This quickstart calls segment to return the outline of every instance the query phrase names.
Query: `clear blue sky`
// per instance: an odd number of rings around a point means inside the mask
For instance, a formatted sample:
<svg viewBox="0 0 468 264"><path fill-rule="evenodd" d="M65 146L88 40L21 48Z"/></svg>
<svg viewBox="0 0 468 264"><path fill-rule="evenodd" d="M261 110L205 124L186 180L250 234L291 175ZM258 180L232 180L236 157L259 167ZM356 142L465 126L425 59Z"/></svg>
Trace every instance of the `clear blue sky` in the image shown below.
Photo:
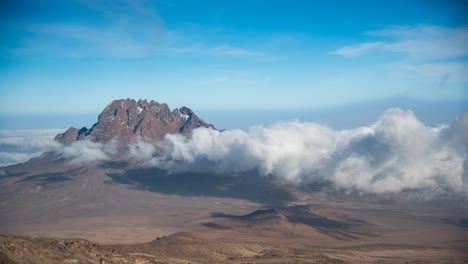
<svg viewBox="0 0 468 264"><path fill-rule="evenodd" d="M1 1L0 86L0 114L5 116L42 114L46 115L99 113L113 98L146 98L168 103L171 107L188 106L199 111L300 111L342 106L398 98L433 102L468 101L468 52L467 1L296 1L113 1L7 1Z"/></svg>

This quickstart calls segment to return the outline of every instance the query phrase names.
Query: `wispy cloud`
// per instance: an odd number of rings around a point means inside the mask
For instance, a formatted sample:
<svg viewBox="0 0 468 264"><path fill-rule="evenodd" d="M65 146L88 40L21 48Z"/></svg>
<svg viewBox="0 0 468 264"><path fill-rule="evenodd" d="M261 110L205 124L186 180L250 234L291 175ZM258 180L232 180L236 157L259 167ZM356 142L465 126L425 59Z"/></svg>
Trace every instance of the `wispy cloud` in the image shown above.
<svg viewBox="0 0 468 264"><path fill-rule="evenodd" d="M157 13L151 2L137 1L81 1L77 3L73 2L69 4L78 4L77 8L93 14L93 19L69 20L51 18L48 22L31 19L28 23L14 29L19 32L20 39L8 50L17 55L47 55L61 57L143 57L153 54L165 37L164 23Z"/></svg>
<svg viewBox="0 0 468 264"><path fill-rule="evenodd" d="M94 57L119 58L141 58L167 54L174 55L185 55L190 54L195 55L240 58L252 58L266 60L273 60L277 57L247 47L243 47L229 43L214 42L200 34L200 29L196 33L183 29L167 29L164 22L150 2L146 3L141 1L108 1L103 2L83 1L80 6L98 13L99 18L92 23L80 21L56 21L31 23L19 28L21 37L14 47L8 47L9 52L15 55L49 55L59 57L73 57L77 58Z"/></svg>
<svg viewBox="0 0 468 264"><path fill-rule="evenodd" d="M103 57L137 58L154 56L160 54L188 54L209 56L226 57L253 58L267 60L274 60L278 58L273 56L257 51L225 44L211 46L198 44L194 45L189 42L185 39L178 41L183 43L176 46L169 45L164 41L167 37L163 31L153 32L146 31L139 34L128 34L133 30L124 30L117 26L102 28L67 23L45 23L38 24L30 25L27 30L36 36L22 40L22 46L14 48L13 52L19 55L26 55L42 53L52 54L56 56L73 57L88 57L92 56Z"/></svg>
<svg viewBox="0 0 468 264"><path fill-rule="evenodd" d="M26 54L36 53L38 52L51 54L56 56L75 57L85 57L92 56L107 57L111 56L116 57L143 57L153 54L157 49L159 42L158 35L147 32L141 34L137 37L131 35L120 29L116 26L112 27L101 28L68 23L46 23L42 24L36 24L29 26L28 31L35 36L22 40L22 46L15 49L15 53Z"/></svg>
<svg viewBox="0 0 468 264"><path fill-rule="evenodd" d="M219 87L220 85L227 86L245 86L269 82L271 78L268 75L264 76L265 75L252 74L248 72L236 71L231 71L215 70L216 75L209 76L202 79L197 83L202 87Z"/></svg>
<svg viewBox="0 0 468 264"><path fill-rule="evenodd" d="M216 46L203 46L199 45L195 46L175 47L166 47L165 51L176 54L195 54L213 56L219 56L240 57L255 58L269 60L274 60L278 58L261 52L239 47L232 46L228 44L223 44Z"/></svg>
<svg viewBox="0 0 468 264"><path fill-rule="evenodd" d="M468 54L468 27L451 28L429 25L419 25L415 26L393 26L385 29L365 32L368 36L378 38L379 42L368 42L350 46L343 47L331 52L331 54L349 57L361 55L363 56L368 52L380 53L382 54L387 53L402 54L404 58L400 58L395 61L382 61L382 64L386 64L391 67L391 71L398 73L398 76L411 79L417 79L424 82L431 81L440 82L442 87L445 83L452 82L464 82L468 81L466 73L468 69L468 65L464 59Z"/></svg>
<svg viewBox="0 0 468 264"><path fill-rule="evenodd" d="M352 56L356 56L373 49L378 47L384 44L384 42L371 42L369 43L364 43L352 46L346 46L332 52L331 53L331 54L340 55L345 57Z"/></svg>
<svg viewBox="0 0 468 264"><path fill-rule="evenodd" d="M366 32L368 35L392 39L380 48L384 50L394 52L398 52L406 54L412 59L419 60L425 60L448 59L460 57L468 55L468 27L450 28L427 25L420 25L413 27L394 27L382 30Z"/></svg>
<svg viewBox="0 0 468 264"><path fill-rule="evenodd" d="M362 43L355 45L342 47L330 53L343 56L354 56L363 54L366 51L375 50L383 52L396 52L406 54L408 58L420 61L424 61L442 59L448 59L468 56L468 27L452 28L443 27L428 25L420 25L412 27L404 26L396 26L380 30L366 32L367 35L385 39L377 42Z"/></svg>
<svg viewBox="0 0 468 264"><path fill-rule="evenodd" d="M212 77L207 79L200 82L200 85L204 86L216 84L220 84L225 82L229 80L229 78L219 76L221 77Z"/></svg>

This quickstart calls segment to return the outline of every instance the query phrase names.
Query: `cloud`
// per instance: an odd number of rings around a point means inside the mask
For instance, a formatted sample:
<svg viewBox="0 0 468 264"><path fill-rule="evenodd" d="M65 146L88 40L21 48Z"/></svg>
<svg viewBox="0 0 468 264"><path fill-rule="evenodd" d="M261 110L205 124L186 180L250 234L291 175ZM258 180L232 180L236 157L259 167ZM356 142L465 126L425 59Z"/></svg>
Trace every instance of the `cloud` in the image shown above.
<svg viewBox="0 0 468 264"><path fill-rule="evenodd" d="M17 32L18 39L6 50L16 56L45 55L72 58L98 57L103 58L144 58L153 57L162 54L176 55L181 54L191 54L207 56L227 57L250 58L272 60L277 58L258 51L225 43L213 43L213 41L199 40L202 29L192 32L185 28L181 30L175 29L167 29L162 19L158 14L153 2L149 1L81 1L70 4L70 12L74 12L74 3L77 9L82 9L94 16L84 20L65 20L52 18L47 22L31 19L30 23L22 26L6 25L9 30Z"/></svg>
<svg viewBox="0 0 468 264"><path fill-rule="evenodd" d="M274 60L278 58L261 52L248 49L227 44L217 45L204 45L191 43L187 37L180 39L175 43L167 38L171 37L161 28L146 27L142 26L137 29L131 28L127 25L119 25L119 24L103 27L89 26L81 24L69 23L37 23L29 26L26 31L34 36L21 41L22 44L12 50L17 55L27 55L44 52L58 56L80 58L94 56L102 57L135 58L149 57L161 54L189 54L222 57L229 57L252 58L268 60Z"/></svg>
<svg viewBox="0 0 468 264"><path fill-rule="evenodd" d="M15 50L17 54L27 54L41 52L67 57L81 57L96 56L105 57L109 56L114 57L128 57L132 58L143 57L154 54L159 43L159 36L155 35L151 29L144 30L140 28L138 36L131 35L123 31L117 26L102 28L70 23L44 23L40 24L31 25L28 30L36 36L22 41L22 46Z"/></svg>
<svg viewBox="0 0 468 264"><path fill-rule="evenodd" d="M29 129L27 130L0 130L0 167L27 161L31 158L36 157L46 151L54 150L58 148L60 145L53 141L53 136L64 131L61 129Z"/></svg>
<svg viewBox="0 0 468 264"><path fill-rule="evenodd" d="M218 131L206 128L196 128L190 138L176 134L168 134L162 142L148 142L138 138L128 144L124 144L112 141L104 144L87 141L79 141L69 145L57 147L56 143L44 148L54 151L57 156L67 159L67 164L78 165L87 165L110 160L123 160L138 166L162 168L174 173L193 170L214 172L229 176L247 172L254 177L271 176L298 185L316 182L328 182L337 189L352 190L370 193L394 193L413 190L421 190L431 194L453 193L468 195L467 155L468 151L468 113L450 125L435 127L426 126L412 112L397 108L387 110L372 125L345 130L335 130L317 123L295 121L281 122L268 126L253 126L248 131L236 130Z"/></svg>
<svg viewBox="0 0 468 264"><path fill-rule="evenodd" d="M161 159L155 155L159 152L156 146L160 145L156 142L152 144L144 141L140 138L136 138L128 144L116 141L111 141L104 143L95 142L87 140L76 141L68 145L61 145L57 148L51 149L55 156L61 158L65 159L67 164L72 165L91 165L98 164L102 162L114 160L127 161L139 166L147 167L162 166L159 160Z"/></svg>
<svg viewBox="0 0 468 264"><path fill-rule="evenodd" d="M331 163L336 166L332 174L332 181L339 186L346 188L355 188L359 190L377 192L397 192L409 189L426 189L437 190L447 188L460 193L462 184L463 164L466 155L464 151L456 148L447 141L442 140L440 135L444 129L438 129L427 127L418 120L412 112L395 109L386 112L380 118L370 129L369 133L361 134L351 138L350 143L344 147Z"/></svg>
<svg viewBox="0 0 468 264"><path fill-rule="evenodd" d="M128 58L138 58L153 55L165 37L164 23L158 15L152 3L147 1L72 1L66 5L56 4L50 5L48 9L60 9L59 15L48 15L47 21L33 17L18 24L14 21L6 24L5 29L17 33L11 38L16 38L6 50L14 55L41 55L78 58L95 56L99 57ZM83 20L83 16L76 18L76 12L85 12L92 15ZM66 21L62 17L67 17Z"/></svg>
<svg viewBox="0 0 468 264"><path fill-rule="evenodd" d="M252 128L247 132L239 130L220 132L207 129L196 129L190 139L185 139L179 135L166 135L166 142L168 147L166 151L170 156L169 160L182 161L196 166L198 161L213 161L220 171L231 172L243 172L253 170L259 170L261 174L266 175L270 174L277 175L291 181L297 182L303 173L312 172L321 166L321 161L329 154L332 147L332 130L317 124L294 121L286 123L278 123L268 127L257 126Z"/></svg>
<svg viewBox="0 0 468 264"><path fill-rule="evenodd" d="M406 54L407 58L417 61L425 61L449 59L464 57L468 55L468 27L451 28L428 25L418 25L416 26L396 26L380 30L366 32L367 35L378 38L383 39L378 42L363 43L352 46L346 46L330 53L343 56L353 56L360 55L367 51L374 50L382 52L390 52Z"/></svg>
<svg viewBox="0 0 468 264"><path fill-rule="evenodd" d="M169 46L161 51L176 54L193 54L213 56L220 57L235 57L254 58L268 60L275 60L279 58L257 51L247 49L226 44L214 46L204 46L200 45L192 46L187 46L175 47Z"/></svg>
<svg viewBox="0 0 468 264"><path fill-rule="evenodd" d="M468 27L461 27L453 28L428 25L418 25L414 26L394 26L380 30L364 32L369 36L376 38L376 42L368 42L359 44L352 46L345 46L330 53L332 54L347 57L362 55L371 51L375 54L394 54L403 55L398 57L392 62L386 61L387 67L385 71L397 73L399 80L419 80L426 83L429 81L435 83L439 83L440 88L445 87L447 83L456 84L468 81L466 72L468 67L465 58L468 54Z"/></svg>
<svg viewBox="0 0 468 264"><path fill-rule="evenodd" d="M141 166L163 166L159 163L159 159L156 156L157 151L158 151L155 145L145 142L141 138L137 138L137 139L131 142L128 146L125 156L125 158L132 162Z"/></svg>
<svg viewBox="0 0 468 264"><path fill-rule="evenodd" d="M411 58L417 60L425 60L448 59L466 56L468 55L468 27L451 28L428 25L418 25L413 27L405 26L397 26L381 30L367 32L368 35L378 37L393 39L381 46L382 50L407 54Z"/></svg>
<svg viewBox="0 0 468 264"><path fill-rule="evenodd" d="M383 42L371 42L369 43L363 43L358 45L352 46L346 46L339 49L335 51L331 52L331 54L340 55L346 57L356 56L361 54L367 51L369 51L384 44Z"/></svg>
<svg viewBox="0 0 468 264"><path fill-rule="evenodd" d="M82 140L63 147L56 151L57 154L64 158L69 160L67 164L75 165L79 165L93 163L110 160L114 156L118 153L115 143L111 142L105 144L92 142L87 140Z"/></svg>
<svg viewBox="0 0 468 264"><path fill-rule="evenodd" d="M247 132L237 130L222 132L201 128L194 131L192 138L188 139L179 135L166 135L165 160L173 161L169 169L182 170L206 168L223 172L228 174L256 170L262 175L272 175L297 184L323 180L332 182L336 187L374 193L399 192L406 190L421 189L442 191L446 189L459 193L463 191L464 163L466 159L465 136L468 132L467 115L451 127L437 128L428 127L418 120L411 111L404 111L400 109L392 109L385 112L374 125L348 130L336 131L316 123L300 122L296 121L276 124L268 127L253 127Z"/></svg>

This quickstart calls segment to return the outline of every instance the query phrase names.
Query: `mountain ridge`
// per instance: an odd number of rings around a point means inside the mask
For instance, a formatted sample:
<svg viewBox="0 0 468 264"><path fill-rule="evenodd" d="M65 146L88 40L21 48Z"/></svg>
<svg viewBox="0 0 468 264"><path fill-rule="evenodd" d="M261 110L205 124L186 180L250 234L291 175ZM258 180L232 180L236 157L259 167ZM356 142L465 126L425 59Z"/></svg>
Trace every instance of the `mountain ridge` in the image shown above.
<svg viewBox="0 0 468 264"><path fill-rule="evenodd" d="M216 129L212 124L208 124L199 117L189 108L185 106L171 110L166 103L159 103L153 100L149 102L145 99L136 100L127 98L123 99L114 100L104 108L98 117L98 121L90 128L85 127L79 128L71 127L64 132L55 136L54 140L66 145L81 140L89 140L95 142L106 142L112 140L127 142L136 137L140 137L144 140L149 141L158 141L163 139L166 134L181 134L187 136L191 134L194 129L201 127Z"/></svg>

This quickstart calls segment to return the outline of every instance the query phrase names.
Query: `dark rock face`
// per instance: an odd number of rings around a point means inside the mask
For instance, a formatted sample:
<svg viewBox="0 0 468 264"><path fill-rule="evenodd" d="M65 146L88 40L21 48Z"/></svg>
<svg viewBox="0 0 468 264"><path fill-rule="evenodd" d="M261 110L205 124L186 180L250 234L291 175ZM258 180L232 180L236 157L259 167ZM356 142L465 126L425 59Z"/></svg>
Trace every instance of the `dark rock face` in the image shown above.
<svg viewBox="0 0 468 264"><path fill-rule="evenodd" d="M110 140L116 140L122 142L128 142L133 138L139 136L143 139L149 141L158 141L163 139L166 134L175 134L179 133L184 135L189 136L194 129L200 127L205 127L214 129L213 125L206 123L201 119L190 109L186 107L182 107L178 109L170 110L167 104L153 101L142 100L136 101L132 99L115 100L104 109L98 117L98 122L89 129L85 127L80 129L70 128L66 131L56 136L55 140L63 144L69 144L75 141L87 139L96 142L106 142Z"/></svg>

